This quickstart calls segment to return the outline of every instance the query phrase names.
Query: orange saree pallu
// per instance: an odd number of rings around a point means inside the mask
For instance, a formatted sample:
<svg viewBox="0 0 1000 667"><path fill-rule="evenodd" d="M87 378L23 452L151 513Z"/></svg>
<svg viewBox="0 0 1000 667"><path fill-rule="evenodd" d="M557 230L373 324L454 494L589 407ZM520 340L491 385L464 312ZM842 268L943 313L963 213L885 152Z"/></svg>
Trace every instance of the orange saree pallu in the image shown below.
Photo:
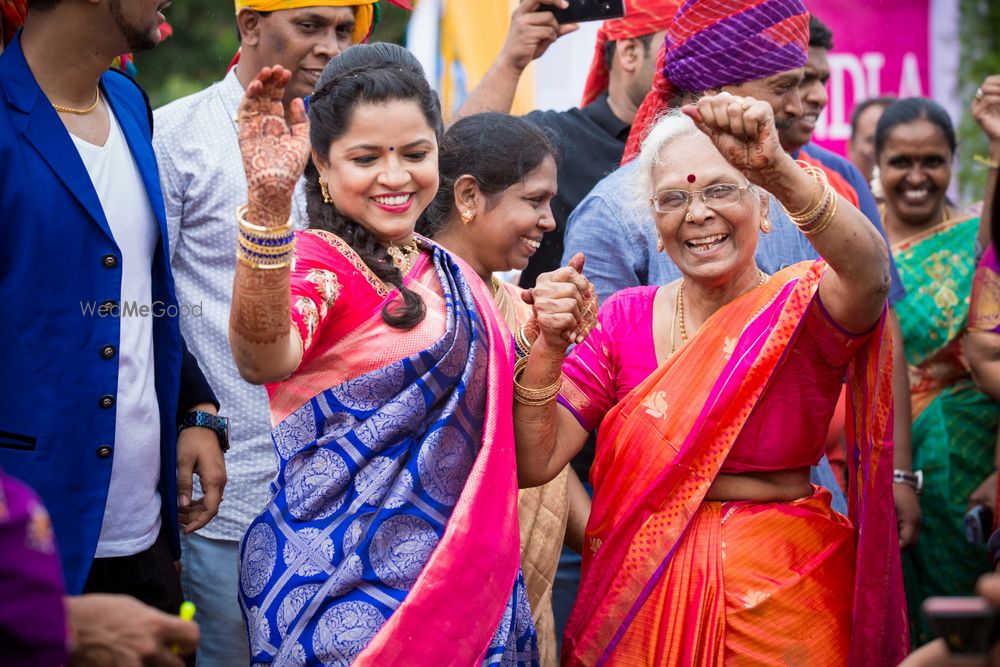
<svg viewBox="0 0 1000 667"><path fill-rule="evenodd" d="M690 340L606 415L600 432L592 479L596 495L587 531L581 588L566 634L562 660L569 665L737 665L741 664L896 665L906 653L908 641L891 486L891 349L881 325L859 348L848 369L849 402L847 423L851 480L850 521L830 509L828 492L816 488L812 496L786 503L703 501L742 428L791 348L804 315L816 294L825 265L822 261L795 265L716 312ZM786 434L791 447L796 434Z"/></svg>

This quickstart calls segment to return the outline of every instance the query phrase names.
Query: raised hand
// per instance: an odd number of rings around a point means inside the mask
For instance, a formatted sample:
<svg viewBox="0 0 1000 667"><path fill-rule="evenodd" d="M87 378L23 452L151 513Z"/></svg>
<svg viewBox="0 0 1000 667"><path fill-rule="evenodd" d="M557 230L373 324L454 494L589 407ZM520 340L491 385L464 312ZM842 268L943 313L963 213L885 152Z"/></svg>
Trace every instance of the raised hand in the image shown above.
<svg viewBox="0 0 1000 667"><path fill-rule="evenodd" d="M780 145L771 105L750 97L737 97L725 92L700 98L697 103L683 107L682 111L692 119L700 130L709 137L726 160L745 175L752 183L767 187L767 175L786 155Z"/></svg>
<svg viewBox="0 0 1000 667"><path fill-rule="evenodd" d="M551 347L565 349L569 344L582 342L597 323L598 304L595 290L582 273L585 260L583 253L577 253L565 267L539 276L535 287L523 294L524 301L533 305L534 315L525 328L528 336L537 327L538 335L543 336Z"/></svg>
<svg viewBox="0 0 1000 667"><path fill-rule="evenodd" d="M263 68L247 88L238 112L239 142L248 183L249 208L253 223L268 226L277 226L287 222L290 214L292 194L309 158L309 125L302 99L296 99L291 103L287 123L283 103L284 89L290 78L290 72L279 66Z"/></svg>
<svg viewBox="0 0 1000 667"><path fill-rule="evenodd" d="M569 6L567 0L522 0L512 15L510 27L500 55L501 61L519 73L525 69L530 62L544 54L548 47L560 37L578 29L578 24L559 25L551 12L540 8L543 4L563 9Z"/></svg>
<svg viewBox="0 0 1000 667"><path fill-rule="evenodd" d="M973 117L987 135L992 143L1000 142L1000 74L995 74L987 77L979 88L973 101L971 111Z"/></svg>

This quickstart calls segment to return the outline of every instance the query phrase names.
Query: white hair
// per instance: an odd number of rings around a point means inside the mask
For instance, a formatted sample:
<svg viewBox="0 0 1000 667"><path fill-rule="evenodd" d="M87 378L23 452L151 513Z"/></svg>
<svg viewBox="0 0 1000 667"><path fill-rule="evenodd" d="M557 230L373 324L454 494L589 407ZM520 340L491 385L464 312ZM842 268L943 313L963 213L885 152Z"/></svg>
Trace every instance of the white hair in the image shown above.
<svg viewBox="0 0 1000 667"><path fill-rule="evenodd" d="M663 149L670 143L681 138L699 136L703 136L691 118L685 114L678 108L672 108L658 116L642 141L640 152L637 158L636 187L637 195L647 200L654 195L653 174L654 170L662 164Z"/></svg>
<svg viewBox="0 0 1000 667"><path fill-rule="evenodd" d="M663 163L664 150L667 145L679 139L691 137L702 137L708 141L708 137L701 132L690 117L685 114L678 108L672 108L657 117L654 123L643 140L637 162L637 170L634 181L636 196L648 201L654 194L653 172ZM763 191L750 182L750 192L759 198Z"/></svg>

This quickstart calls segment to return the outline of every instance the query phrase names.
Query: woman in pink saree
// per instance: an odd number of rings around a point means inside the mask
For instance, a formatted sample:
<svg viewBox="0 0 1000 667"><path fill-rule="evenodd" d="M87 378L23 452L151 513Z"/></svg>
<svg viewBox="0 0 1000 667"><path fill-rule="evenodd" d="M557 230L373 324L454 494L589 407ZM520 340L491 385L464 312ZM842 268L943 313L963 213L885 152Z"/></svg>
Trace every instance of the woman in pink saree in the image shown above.
<svg viewBox="0 0 1000 667"><path fill-rule="evenodd" d="M644 141L639 167L643 196L650 197L662 246L681 270L684 278L666 286L624 289L602 306L596 330L561 363L561 348L543 331L522 374L515 376L515 426L521 485L545 482L579 450L589 430L600 429L593 473L594 505L587 528L582 584L562 648L564 665L739 665L743 664L894 665L906 654L907 636L891 487L891 353L883 329L888 263L885 247L874 228L818 175L800 167L777 144L771 105L721 92L660 120ZM848 419L851 476L850 519L831 510L829 492L809 484L808 468L822 456L824 437L846 373L851 398ZM753 262L758 232L768 233L767 199L764 187L781 202L824 259L765 275ZM558 403L520 400L519 394L561 384Z"/></svg>
<svg viewBox="0 0 1000 667"><path fill-rule="evenodd" d="M239 114L241 152L247 173L249 205L240 215L230 341L239 371L248 380L268 385L278 470L267 502L241 543L239 589L254 665L537 665L535 632L519 565L516 482L511 406L512 339L493 306L493 294L464 262L414 232L416 220L438 191L439 104L414 56L398 45L380 43L351 46L327 64L312 96L308 120L298 99L286 113L281 101L290 74L281 67L263 69L248 87ZM312 148L312 160L304 175L309 229L296 234L288 221L294 192ZM581 298L585 280L573 271L577 283L566 286Z"/></svg>

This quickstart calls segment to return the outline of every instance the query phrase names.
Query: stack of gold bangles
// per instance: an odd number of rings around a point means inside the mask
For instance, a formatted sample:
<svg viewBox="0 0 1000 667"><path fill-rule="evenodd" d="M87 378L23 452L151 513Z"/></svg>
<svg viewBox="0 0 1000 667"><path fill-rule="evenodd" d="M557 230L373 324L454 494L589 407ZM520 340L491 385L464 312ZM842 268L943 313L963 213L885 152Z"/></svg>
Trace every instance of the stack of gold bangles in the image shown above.
<svg viewBox="0 0 1000 667"><path fill-rule="evenodd" d="M514 399L519 403L526 406L544 406L554 401L561 388L563 377L561 370L558 378L554 383L546 387L535 389L524 387L518 381L528 361L527 356L517 360L514 369Z"/></svg>
<svg viewBox="0 0 1000 667"><path fill-rule="evenodd" d="M821 233L830 225L836 214L838 205L838 197L834 189L830 186L826 175L821 169L802 161L796 161L802 168L817 180L819 186L817 199L809 204L803 211L795 212L786 210L793 223L804 233L808 235L813 235Z"/></svg>
<svg viewBox="0 0 1000 667"><path fill-rule="evenodd" d="M239 262L251 268L268 270L288 267L291 262L295 240L293 227L291 221L276 227L267 227L251 223L246 220L247 205L243 205L237 208L237 219L239 223L237 258Z"/></svg>

